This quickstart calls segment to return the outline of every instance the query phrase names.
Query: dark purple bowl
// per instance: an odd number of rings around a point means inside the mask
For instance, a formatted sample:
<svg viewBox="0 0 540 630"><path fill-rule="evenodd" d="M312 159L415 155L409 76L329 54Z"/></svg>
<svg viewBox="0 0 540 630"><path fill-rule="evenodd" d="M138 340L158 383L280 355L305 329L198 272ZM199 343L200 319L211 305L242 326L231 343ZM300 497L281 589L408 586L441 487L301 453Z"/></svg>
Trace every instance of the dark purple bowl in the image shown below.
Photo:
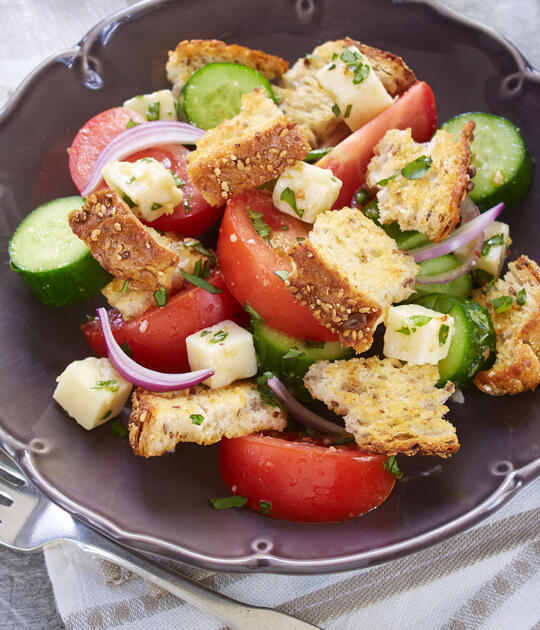
<svg viewBox="0 0 540 630"><path fill-rule="evenodd" d="M434 88L441 122L460 112L474 110L493 112L510 118L520 128L533 157L540 158L540 139L536 128L540 119L540 77L511 45L491 31L462 19L429 2L274 0L270 2L227 1L227 10L219 0L141 3L97 25L80 44L43 64L27 79L0 115L0 198L2 202L0 229L4 235L0 329L3 342L0 397L0 441L47 496L97 529L131 547L208 568L237 571L264 571L303 573L350 569L388 560L438 542L487 516L526 482L540 474L538 393L493 399L473 389L466 392L466 405L451 404L450 418L457 427L462 448L450 461L419 457L401 460L407 475L382 507L356 520L340 524L317 526L281 522L244 510L214 511L207 500L226 492L218 474L215 448L181 444L175 454L147 460L134 457L127 442L114 436L107 425L89 433L70 421L52 400L56 377L70 361L90 354L78 326L99 302L54 310L36 302L7 264L7 239L23 216L43 201L75 193L68 171L66 151L80 125L99 111L120 104L129 96L167 86L164 68L167 51L183 38L219 38L272 52L292 61L322 41L347 35L403 56L416 72ZM539 259L537 203L540 193L538 179L526 200L502 217L512 224L512 259L525 252Z"/></svg>

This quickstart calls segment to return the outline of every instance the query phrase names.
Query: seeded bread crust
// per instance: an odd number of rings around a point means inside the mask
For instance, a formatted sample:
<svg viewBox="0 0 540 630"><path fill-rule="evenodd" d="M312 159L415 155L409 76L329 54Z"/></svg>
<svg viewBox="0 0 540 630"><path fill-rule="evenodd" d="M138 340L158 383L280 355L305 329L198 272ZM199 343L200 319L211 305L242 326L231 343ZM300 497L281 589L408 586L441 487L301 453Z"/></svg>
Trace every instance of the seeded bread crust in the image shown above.
<svg viewBox="0 0 540 630"><path fill-rule="evenodd" d="M179 261L179 255L170 248L170 241L151 228L145 226L131 211L125 202L121 200L116 192L105 190L90 194L83 208L70 212L69 221L72 231L86 243L95 259L110 273L117 278L124 280L129 279L132 288L155 291L163 286L168 290L171 286L173 277Z"/></svg>
<svg viewBox="0 0 540 630"><path fill-rule="evenodd" d="M257 90L251 93L243 95L241 112L230 120L225 120L215 128L207 131L197 143L197 149L188 155L188 176L210 205L218 206L226 203L232 195L261 185L279 176L287 167L304 158L310 150L310 146L303 133L297 125L283 114L272 101Z"/></svg>
<svg viewBox="0 0 540 630"><path fill-rule="evenodd" d="M397 221L403 230L416 230L422 232L433 242L438 242L446 238L459 222L461 215L461 203L473 185L471 181L470 150L475 123L469 120L464 125L458 141L454 141L453 136L444 130L438 130L432 140L426 143L416 143L412 138L411 129L401 130L394 129L388 131L374 149L374 156L367 167L366 182L370 188L379 189L377 196L381 223ZM432 158L432 165L420 179L410 180L401 175L394 177L405 165L425 154ZM377 183L388 178L392 178L383 185Z"/></svg>
<svg viewBox="0 0 540 630"><path fill-rule="evenodd" d="M395 242L382 229L356 209L344 208L342 210L323 212L317 218L309 238L292 248L290 255L294 263L294 268L285 284L289 290L302 304L309 306L316 318L326 327L339 334L342 344L354 348L359 354L372 346L374 329L383 319L387 310L392 303L404 300L411 295L418 267L411 257L399 250Z"/></svg>
<svg viewBox="0 0 540 630"><path fill-rule="evenodd" d="M208 445L220 441L222 437L234 438L265 430L283 430L287 423L285 414L279 407L266 404L262 399L254 381L246 380L218 389L213 390L201 385L188 390L159 394L150 392L137 388L132 395L132 411L129 422L130 443L136 455L147 457L158 456L173 450L179 442L192 442L203 445ZM200 425L195 424L190 416L196 414L204 417Z"/></svg>
<svg viewBox="0 0 540 630"><path fill-rule="evenodd" d="M169 51L168 60L166 70L169 81L173 84L173 95L178 96L181 89L193 73L209 63L238 63L249 67L258 71L269 80L278 79L289 67L288 62L277 56L235 44L229 45L222 41L213 39L209 40L195 39L181 41L174 51Z"/></svg>
<svg viewBox="0 0 540 630"><path fill-rule="evenodd" d="M473 292L473 298L489 310L495 328L497 356L496 362L489 370L480 372L474 378L475 385L485 393L495 396L521 393L528 390L534 390L540 383L540 267L526 256L521 256L515 261L508 264L509 271L485 295L481 288ZM502 313L495 313L492 301L500 296L510 296L514 298L514 302L510 309ZM521 289L526 289L526 303L521 306L515 302L515 298Z"/></svg>
<svg viewBox="0 0 540 630"><path fill-rule="evenodd" d="M393 455L397 453L449 456L459 449L455 428L442 417L449 409L443 404L454 391L454 385L449 382L442 390L434 387L439 378L437 365L403 365L396 359L372 357L329 362L317 362L310 367L304 379L307 388L314 397L322 401L334 412L344 416L346 429L354 435L356 443L366 452Z"/></svg>

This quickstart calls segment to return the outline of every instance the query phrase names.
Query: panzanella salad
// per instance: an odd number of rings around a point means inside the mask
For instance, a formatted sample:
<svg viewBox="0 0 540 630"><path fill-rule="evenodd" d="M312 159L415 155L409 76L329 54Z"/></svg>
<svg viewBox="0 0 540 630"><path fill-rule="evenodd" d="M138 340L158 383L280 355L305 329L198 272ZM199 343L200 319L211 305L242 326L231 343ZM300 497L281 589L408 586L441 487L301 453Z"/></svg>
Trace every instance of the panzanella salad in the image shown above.
<svg viewBox="0 0 540 630"><path fill-rule="evenodd" d="M115 434L128 436L135 456L155 457L174 450L180 442L219 443L219 469L231 496L210 499L214 509L246 506L276 518L308 522L332 522L356 517L384 502L401 474L396 456L423 454L450 457L460 446L445 403L455 390L473 386L490 395L515 394L536 388L540 380L540 268L524 254L503 268L511 246L510 226L498 217L526 196L532 177L532 161L514 124L492 113L463 113L437 127L434 93L399 56L347 38L323 43L293 64L271 54L215 40L183 40L169 55L166 71L173 88L128 98L122 105L97 114L78 131L69 150L69 169L79 194L43 204L24 219L9 243L11 263L38 300L54 308L102 294L109 304L81 327L94 356L75 359L58 378L54 398L66 412L88 431L110 421ZM117 417L127 402L132 406L127 429ZM324 417L314 411L314 399L329 407Z"/></svg>

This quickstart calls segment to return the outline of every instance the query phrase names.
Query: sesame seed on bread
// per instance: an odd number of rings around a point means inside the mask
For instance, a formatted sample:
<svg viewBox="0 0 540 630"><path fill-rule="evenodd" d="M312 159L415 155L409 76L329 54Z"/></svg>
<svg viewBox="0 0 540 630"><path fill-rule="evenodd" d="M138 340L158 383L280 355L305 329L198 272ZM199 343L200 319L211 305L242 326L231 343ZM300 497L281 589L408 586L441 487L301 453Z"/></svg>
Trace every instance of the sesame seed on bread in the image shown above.
<svg viewBox="0 0 540 630"><path fill-rule="evenodd" d="M327 211L319 214L307 239L289 251L295 266L286 283L293 296L310 307L315 317L324 325L339 334L342 344L353 347L359 353L368 349L372 344L374 330L383 319L391 303L402 301L411 295L418 267L412 258L398 248L396 242L358 209L344 208L336 211Z"/></svg>
<svg viewBox="0 0 540 630"><path fill-rule="evenodd" d="M197 142L197 149L188 155L188 176L210 205L218 206L224 204L232 195L261 185L279 176L287 167L304 158L311 148L303 133L297 125L283 114L271 99L265 97L258 89L242 96L242 108L240 113L230 120L225 120L216 127L206 132Z"/></svg>
<svg viewBox="0 0 540 630"><path fill-rule="evenodd" d="M473 139L474 121L467 121L457 142L450 133L440 129L428 143L417 143L413 140L410 128L403 130L394 129L387 131L374 150L374 155L367 168L366 183L369 188L379 189L377 197L381 223L397 221L402 230L416 230L423 233L434 243L445 239L459 222L461 214L461 203L472 186L470 179L470 145ZM432 157L432 164L420 179L408 179L399 172L406 165L423 155Z"/></svg>
<svg viewBox="0 0 540 630"><path fill-rule="evenodd" d="M507 272L503 279L499 279L488 292L484 294L485 288L473 291L473 298L489 310L495 328L497 357L493 366L488 370L477 373L474 379L475 385L484 392L491 395L515 394L536 389L540 382L540 267L526 256L520 256L516 261L509 263ZM513 297L512 307L502 313L496 313L493 306L493 300L505 296ZM516 300L519 292L524 290L525 303L520 306Z"/></svg>
<svg viewBox="0 0 540 630"><path fill-rule="evenodd" d="M177 97L183 86L193 73L209 63L237 63L251 68L258 71L269 80L277 79L288 69L289 63L281 58L261 51L234 44L229 45L222 41L213 39L209 40L199 39L181 41L174 51L169 51L168 60L166 70L169 81L173 84L172 92Z"/></svg>
<svg viewBox="0 0 540 630"><path fill-rule="evenodd" d="M194 442L203 446L220 441L222 437L234 438L265 430L283 430L286 425L286 416L280 407L268 404L263 401L255 383L247 379L219 389L209 389L202 385L186 390L159 394L146 391L139 388L132 394L132 411L129 422L130 443L136 455L147 457L157 456L173 450L179 442ZM203 417L199 424L195 424L191 415L198 421Z"/></svg>
<svg viewBox="0 0 540 630"><path fill-rule="evenodd" d="M310 367L303 381L312 396L322 401L334 412L344 416L346 429L354 435L356 443L366 452L393 455L397 453L448 456L460 449L455 427L443 418L448 409L444 404L455 388L450 382L442 389L435 387L439 377L437 365L407 365L395 359L374 357L358 358L333 362L317 362Z"/></svg>

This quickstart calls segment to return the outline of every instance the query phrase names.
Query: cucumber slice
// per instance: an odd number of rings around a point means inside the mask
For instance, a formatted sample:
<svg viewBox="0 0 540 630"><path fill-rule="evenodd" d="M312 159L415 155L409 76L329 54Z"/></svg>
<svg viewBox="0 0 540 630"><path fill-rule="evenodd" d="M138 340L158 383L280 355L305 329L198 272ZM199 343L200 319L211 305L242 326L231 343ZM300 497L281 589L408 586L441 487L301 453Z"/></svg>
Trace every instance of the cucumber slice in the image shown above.
<svg viewBox="0 0 540 630"><path fill-rule="evenodd" d="M314 342L307 340L298 339L275 330L261 320L252 319L252 331L256 353L261 371L272 371L282 380L289 385L294 395L300 400L307 401L312 399L303 382L303 378L310 366L315 362L325 360L329 361L352 358L354 351L350 348L345 348L338 342Z"/></svg>
<svg viewBox="0 0 540 630"><path fill-rule="evenodd" d="M506 209L512 207L526 195L532 183L533 163L517 127L505 118L491 114L476 112L461 114L445 122L441 128L458 137L464 123L470 119L475 122L474 140L471 145L472 163L476 169L476 175L472 180L475 186L469 195L482 212L501 202L505 202Z"/></svg>
<svg viewBox="0 0 540 630"><path fill-rule="evenodd" d="M470 272L460 277L447 283L439 284L415 284L415 292L408 301L412 301L421 296L436 293L442 293L464 298L469 298L472 290L472 280ZM426 276L437 275L453 269L457 267L462 263L452 254L446 255L425 261L419 264L419 276Z"/></svg>
<svg viewBox="0 0 540 630"><path fill-rule="evenodd" d="M412 249L423 246L429 243L428 238L423 234L417 231L402 231L397 222L381 225L379 219L379 211L377 203L377 199L373 199L362 208L362 212L369 218L385 230L388 235L396 241L399 248L405 250Z"/></svg>
<svg viewBox="0 0 540 630"><path fill-rule="evenodd" d="M455 330L447 357L438 363L440 379L437 385L441 388L449 379L457 386L465 386L470 384L477 371L489 369L495 360L496 353L495 336L492 322L487 309L476 302L443 294L431 294L418 298L414 303L430 308L438 312L449 314L454 318Z"/></svg>
<svg viewBox="0 0 540 630"><path fill-rule="evenodd" d="M95 296L112 278L92 256L85 243L74 234L69 226L68 215L72 210L82 207L84 201L83 197L75 196L57 199L41 205L25 218L14 233L9 244L10 267L20 274L23 280L37 299L48 306L63 306L88 299Z"/></svg>
<svg viewBox="0 0 540 630"><path fill-rule="evenodd" d="M261 88L264 94L275 101L275 97L270 84L264 76L254 69L236 63L210 63L193 74L184 87L180 96L182 108L187 121L205 130L213 128L220 124L223 120L232 118L240 112L242 95L251 92L257 88Z"/></svg>

